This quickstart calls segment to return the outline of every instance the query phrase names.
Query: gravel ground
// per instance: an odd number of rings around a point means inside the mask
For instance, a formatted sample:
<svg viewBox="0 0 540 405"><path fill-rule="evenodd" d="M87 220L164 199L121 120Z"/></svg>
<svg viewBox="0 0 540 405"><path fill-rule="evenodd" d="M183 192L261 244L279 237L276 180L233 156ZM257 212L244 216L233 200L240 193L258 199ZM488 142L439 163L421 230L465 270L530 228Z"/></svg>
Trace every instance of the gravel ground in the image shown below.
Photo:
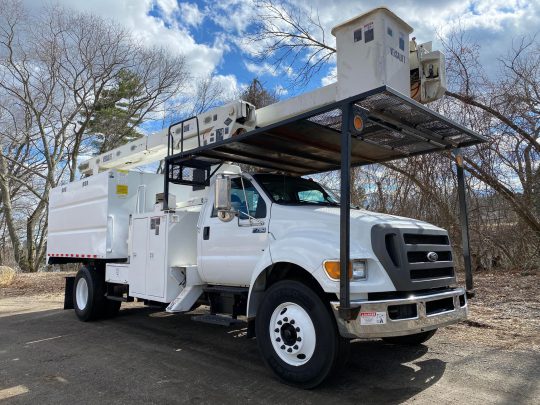
<svg viewBox="0 0 540 405"><path fill-rule="evenodd" d="M540 404L540 306L538 273L507 272L478 274L475 279L477 296L470 301L471 315L468 321L441 330L426 345L410 348L389 345L379 341L363 341L354 344L348 364L338 376L313 391L298 390L277 382L260 360L255 340L242 339L245 330L191 322L190 315L171 315L133 303L125 306L117 318L93 323L79 323L71 311L62 311L63 273L19 274L11 287L0 289L0 401L5 398L8 403L163 403L291 403L455 403Z"/></svg>

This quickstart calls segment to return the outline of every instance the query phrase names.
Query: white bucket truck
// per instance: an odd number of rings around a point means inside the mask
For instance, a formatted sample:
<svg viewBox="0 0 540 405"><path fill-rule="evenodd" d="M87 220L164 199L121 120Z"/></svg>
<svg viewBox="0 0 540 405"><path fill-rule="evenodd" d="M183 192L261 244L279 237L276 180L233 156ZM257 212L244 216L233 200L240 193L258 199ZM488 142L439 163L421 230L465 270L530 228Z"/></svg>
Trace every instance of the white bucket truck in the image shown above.
<svg viewBox="0 0 540 405"><path fill-rule="evenodd" d="M248 325L248 337L256 336L264 361L284 382L303 387L315 387L340 365L351 338L382 338L395 343L419 344L429 339L438 328L466 319L467 313L465 290L456 286L454 259L447 231L424 222L349 207L350 167L480 143L483 139L410 99L411 77L431 75L418 83L430 83L422 92L432 98L444 90L444 59L440 53L429 54L429 66L422 67L423 54L416 45L410 62L409 35L412 29L386 8L379 8L333 28L337 39L338 82L332 85L258 110L242 100L171 125L167 131L144 138L88 160L79 167L85 178L54 189L50 196L48 258L50 264L80 262L84 264L75 278L66 283L66 308L74 308L79 320L88 321L116 314L122 301L137 299L149 303L161 303L168 312L187 312L201 303L209 306L210 314L198 319L225 324L241 315ZM305 175L341 169L341 198ZM142 173L128 169L164 158L164 174ZM256 173L242 173L239 167L226 162L246 163L263 169Z"/></svg>

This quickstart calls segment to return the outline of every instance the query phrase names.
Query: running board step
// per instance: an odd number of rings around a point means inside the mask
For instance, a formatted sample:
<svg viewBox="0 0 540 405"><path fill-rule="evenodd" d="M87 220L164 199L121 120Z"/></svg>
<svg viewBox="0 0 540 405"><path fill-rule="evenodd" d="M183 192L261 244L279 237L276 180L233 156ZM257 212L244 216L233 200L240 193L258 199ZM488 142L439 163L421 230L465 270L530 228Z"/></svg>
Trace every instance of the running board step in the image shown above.
<svg viewBox="0 0 540 405"><path fill-rule="evenodd" d="M244 324L244 321L232 318L233 317L218 315L207 314L203 315L197 315L190 317L193 321L224 326L229 327L233 325Z"/></svg>
<svg viewBox="0 0 540 405"><path fill-rule="evenodd" d="M105 296L108 300L124 302L132 302L134 301L133 297L121 297L112 295L108 295L106 294Z"/></svg>
<svg viewBox="0 0 540 405"><path fill-rule="evenodd" d="M207 293L223 293L239 295L242 294L247 296L249 292L249 288L245 287L224 286L216 285L207 285L203 287L203 291Z"/></svg>

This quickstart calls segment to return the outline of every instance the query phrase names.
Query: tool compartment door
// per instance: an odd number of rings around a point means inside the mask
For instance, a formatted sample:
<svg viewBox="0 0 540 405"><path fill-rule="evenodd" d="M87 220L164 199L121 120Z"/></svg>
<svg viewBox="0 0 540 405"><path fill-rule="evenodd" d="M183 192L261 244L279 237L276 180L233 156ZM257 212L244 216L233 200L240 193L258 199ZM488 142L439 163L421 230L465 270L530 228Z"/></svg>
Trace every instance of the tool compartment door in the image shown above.
<svg viewBox="0 0 540 405"><path fill-rule="evenodd" d="M166 247L167 225L167 216L153 216L149 218L148 239L148 255L146 267L146 295L152 296L158 298L164 298L164 293L166 270L166 262L167 256Z"/></svg>
<svg viewBox="0 0 540 405"><path fill-rule="evenodd" d="M135 218L133 221L132 244L132 253L129 276L129 283L130 293L146 295L146 271L148 251L148 238L149 218Z"/></svg>

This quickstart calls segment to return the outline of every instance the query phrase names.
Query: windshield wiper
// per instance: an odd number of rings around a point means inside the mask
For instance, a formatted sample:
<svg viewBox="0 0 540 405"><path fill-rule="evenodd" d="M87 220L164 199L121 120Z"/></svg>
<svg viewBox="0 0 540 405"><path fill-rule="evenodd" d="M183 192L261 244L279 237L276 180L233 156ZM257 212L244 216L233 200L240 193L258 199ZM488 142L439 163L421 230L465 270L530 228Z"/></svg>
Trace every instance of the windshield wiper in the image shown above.
<svg viewBox="0 0 540 405"><path fill-rule="evenodd" d="M303 200L299 200L299 203L309 204L318 205L323 205L336 206L340 206L340 204L335 202L325 201L313 201Z"/></svg>

